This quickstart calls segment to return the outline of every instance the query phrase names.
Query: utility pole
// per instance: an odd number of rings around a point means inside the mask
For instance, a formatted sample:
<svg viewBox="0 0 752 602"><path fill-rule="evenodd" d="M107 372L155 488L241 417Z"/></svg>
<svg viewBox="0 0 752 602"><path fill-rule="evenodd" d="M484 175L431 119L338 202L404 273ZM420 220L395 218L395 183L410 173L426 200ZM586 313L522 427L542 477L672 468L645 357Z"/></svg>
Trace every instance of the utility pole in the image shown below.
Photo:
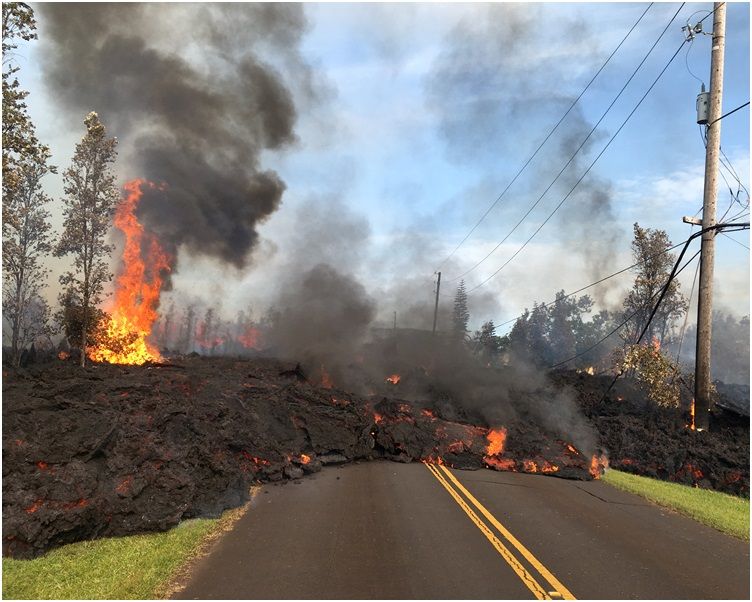
<svg viewBox="0 0 752 602"><path fill-rule="evenodd" d="M436 293L434 314L432 334L435 336L437 324L437 319L439 300L439 296L441 276L441 272L438 272L437 275Z"/></svg>
<svg viewBox="0 0 752 602"><path fill-rule="evenodd" d="M722 100L724 65L726 2L715 2L714 7L714 17L712 37L709 110L707 132L702 228L707 228L716 224L717 179L721 132ZM697 330L695 385L695 413L697 430L708 430L709 420L711 382L711 351L713 290L715 231L710 231L702 234L700 265Z"/></svg>

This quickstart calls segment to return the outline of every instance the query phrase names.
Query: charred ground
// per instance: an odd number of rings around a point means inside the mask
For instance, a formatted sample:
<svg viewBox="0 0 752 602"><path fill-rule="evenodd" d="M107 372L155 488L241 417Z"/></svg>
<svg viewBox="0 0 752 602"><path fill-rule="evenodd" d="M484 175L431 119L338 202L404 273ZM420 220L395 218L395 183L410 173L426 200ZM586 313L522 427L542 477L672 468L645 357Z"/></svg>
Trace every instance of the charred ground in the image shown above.
<svg viewBox="0 0 752 602"><path fill-rule="evenodd" d="M243 503L253 482L295 480L328 464L380 458L406 462L420 460L442 462L462 469L488 467L588 480L601 471L597 455L594 463L590 452L608 450L612 464L624 470L749 496L749 421L729 412L718 412L711 433L691 432L679 414L651 409L629 382L624 382L602 401L609 379L568 372L553 374L544 389L509 390L517 410L502 423L488 419L489 413L451 403L452 390L436 385L424 386L427 376L422 367L401 375L397 384L377 378L367 382L358 395L331 387L327 373L276 360L185 357L166 364L137 366L93 365L83 370L70 361L57 361L3 373L3 554L29 558L61 544L84 539L166 529L186 518L212 515ZM522 409L541 396L556 400L557 389L577 400L598 438L595 450L582 450Z"/></svg>

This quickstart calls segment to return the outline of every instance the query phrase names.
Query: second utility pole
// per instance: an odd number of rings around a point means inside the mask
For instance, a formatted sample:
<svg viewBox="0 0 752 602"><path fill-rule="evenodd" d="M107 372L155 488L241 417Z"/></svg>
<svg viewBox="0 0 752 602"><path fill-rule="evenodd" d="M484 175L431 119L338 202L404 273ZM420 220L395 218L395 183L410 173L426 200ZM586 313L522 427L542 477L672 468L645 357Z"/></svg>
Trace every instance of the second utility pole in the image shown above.
<svg viewBox="0 0 752 602"><path fill-rule="evenodd" d="M726 2L715 2L714 7L714 17L712 38L709 109L707 133L702 228L707 228L716 224L717 180L721 133L722 100L724 65ZM710 231L702 234L700 264L697 329L695 381L695 413L697 430L707 430L709 426L709 412L711 404L711 351L713 290L715 231Z"/></svg>

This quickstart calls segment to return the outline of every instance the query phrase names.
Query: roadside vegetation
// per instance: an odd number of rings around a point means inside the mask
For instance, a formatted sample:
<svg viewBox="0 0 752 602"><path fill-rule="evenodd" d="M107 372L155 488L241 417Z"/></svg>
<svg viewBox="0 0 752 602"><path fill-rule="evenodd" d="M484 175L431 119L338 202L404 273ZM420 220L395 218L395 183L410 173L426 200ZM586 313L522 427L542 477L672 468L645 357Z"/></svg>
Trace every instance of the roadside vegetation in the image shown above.
<svg viewBox="0 0 752 602"><path fill-rule="evenodd" d="M198 556L242 515L244 508L227 511L220 519L194 519L185 521L167 532L86 541L70 544L51 551L42 557L31 560L2 559L2 599L144 599L167 598L174 590L173 585L190 561Z"/></svg>
<svg viewBox="0 0 752 602"><path fill-rule="evenodd" d="M750 500L719 492L672 483L635 475L611 469L606 472L602 480L615 487L639 495L659 505L669 508L725 533L732 535L745 540L750 540Z"/></svg>

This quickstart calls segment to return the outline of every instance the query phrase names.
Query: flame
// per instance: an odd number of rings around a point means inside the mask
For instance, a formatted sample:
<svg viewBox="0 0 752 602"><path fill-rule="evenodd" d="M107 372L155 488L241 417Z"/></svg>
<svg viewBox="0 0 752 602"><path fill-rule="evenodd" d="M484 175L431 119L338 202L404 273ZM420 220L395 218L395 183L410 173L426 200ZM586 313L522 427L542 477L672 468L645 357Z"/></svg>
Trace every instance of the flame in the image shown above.
<svg viewBox="0 0 752 602"><path fill-rule="evenodd" d="M309 464L311 461L311 457L305 454L300 454L299 461L303 464Z"/></svg>
<svg viewBox="0 0 752 602"><path fill-rule="evenodd" d="M532 460L527 460L527 459L522 461L523 467L524 472L534 473L538 472L538 467L536 463Z"/></svg>
<svg viewBox="0 0 752 602"><path fill-rule="evenodd" d="M594 479L599 479L605 470L608 466L608 460L606 456L602 454L600 455L594 454L591 459L589 471Z"/></svg>
<svg viewBox="0 0 752 602"><path fill-rule="evenodd" d="M238 336L238 341L246 348L260 350L262 343L262 336L260 330L254 327L249 326L242 335Z"/></svg>
<svg viewBox="0 0 752 602"><path fill-rule="evenodd" d="M385 381L395 385L399 383L402 377L398 374L393 374L387 377L386 377Z"/></svg>
<svg viewBox="0 0 752 602"><path fill-rule="evenodd" d="M575 447L570 444L567 444L566 446L569 451L575 454L577 454L579 453Z"/></svg>
<svg viewBox="0 0 752 602"><path fill-rule="evenodd" d="M421 409L421 413L423 416L432 420L436 420L436 416L435 414L432 410L428 409Z"/></svg>
<svg viewBox="0 0 752 602"><path fill-rule="evenodd" d="M651 343L653 350L655 353L659 353L661 349L661 345L659 340L654 336L652 339Z"/></svg>
<svg viewBox="0 0 752 602"><path fill-rule="evenodd" d="M157 310L163 279L162 273L170 270L170 257L164 251L154 236L146 232L135 214L145 187L158 188L154 183L141 179L134 179L123 185L127 194L117 207L113 224L126 235L123 253L123 271L117 278L113 310L106 324L102 324L103 342L86 350L92 360L120 364L142 364L148 361L160 361L161 357L157 349L147 341L157 317Z"/></svg>
<svg viewBox="0 0 752 602"><path fill-rule="evenodd" d="M695 415L695 400L693 397L691 402L690 409L690 416L691 418L689 427L692 431L696 430Z"/></svg>
<svg viewBox="0 0 752 602"><path fill-rule="evenodd" d="M595 370L593 366L588 366L585 370L586 373L590 375L594 375L595 374Z"/></svg>
<svg viewBox="0 0 752 602"><path fill-rule="evenodd" d="M501 428L489 431L486 437L489 442L486 449L486 454L489 456L494 456L503 453L505 441L507 435L507 431L503 426Z"/></svg>
<svg viewBox="0 0 752 602"><path fill-rule="evenodd" d="M374 412L374 421L376 424L380 424L384 419L384 417L380 414L378 412Z"/></svg>
<svg viewBox="0 0 752 602"><path fill-rule="evenodd" d="M70 354L64 351L60 351L57 356L59 360L67 360L70 356Z"/></svg>

